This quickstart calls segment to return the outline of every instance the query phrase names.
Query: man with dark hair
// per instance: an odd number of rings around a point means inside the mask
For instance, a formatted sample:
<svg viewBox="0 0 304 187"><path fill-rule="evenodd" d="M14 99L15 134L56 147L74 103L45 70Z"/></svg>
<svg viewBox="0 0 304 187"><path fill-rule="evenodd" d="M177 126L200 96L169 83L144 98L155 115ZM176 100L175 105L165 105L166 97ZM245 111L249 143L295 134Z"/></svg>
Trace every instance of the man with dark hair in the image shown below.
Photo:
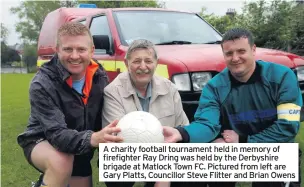
<svg viewBox="0 0 304 187"><path fill-rule="evenodd" d="M36 186L63 187L92 187L92 170L90 162L94 153L94 149L98 147L99 143L114 142L119 142L123 139L112 134L120 131L116 120L101 130L101 112L103 104L103 91L108 83L108 78L102 66L92 59L94 48L92 37L88 29L80 23L72 22L63 25L58 31L57 38L57 54L50 61L43 65L33 79L30 86L30 98L31 110L28 127L26 131L18 136L18 142L23 149L26 158L29 163L44 175L40 185L38 182Z"/></svg>
<svg viewBox="0 0 304 187"><path fill-rule="evenodd" d="M176 142L205 143L210 142L233 143L289 143L294 141L299 129L300 121L300 110L302 106L302 99L296 76L292 70L282 65L266 62L259 60L255 60L256 47L251 33L244 29L237 28L227 31L223 37L221 45L227 68L211 79L203 89L200 99L199 106L195 114L195 119L190 125L176 128L168 127L164 127L165 140L168 142ZM285 185L281 182L265 182L261 183L253 183L253 187L280 187ZM210 186L234 186L236 183L211 183ZM295 111L291 115L290 110Z"/></svg>

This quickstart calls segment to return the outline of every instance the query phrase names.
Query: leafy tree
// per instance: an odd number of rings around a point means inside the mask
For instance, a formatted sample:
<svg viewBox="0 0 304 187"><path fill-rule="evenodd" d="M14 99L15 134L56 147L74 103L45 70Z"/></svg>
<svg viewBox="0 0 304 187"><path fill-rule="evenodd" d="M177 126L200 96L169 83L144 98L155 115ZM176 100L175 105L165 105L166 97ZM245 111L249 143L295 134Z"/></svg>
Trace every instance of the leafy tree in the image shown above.
<svg viewBox="0 0 304 187"><path fill-rule="evenodd" d="M291 51L293 52L301 55L304 56L304 20L303 22L304 14L304 4L299 4L293 8L291 15L291 18L293 18L293 20L291 24L291 27L293 31L294 37L291 44Z"/></svg>
<svg viewBox="0 0 304 187"><path fill-rule="evenodd" d="M231 15L219 16L212 14L207 14L206 11L207 10L204 6L199 14L202 18L203 18L210 24L215 28L221 33L223 34L228 30L235 26L236 22L236 19L237 15Z"/></svg>
<svg viewBox="0 0 304 187"><path fill-rule="evenodd" d="M267 25L267 14L270 11L266 1L265 0L261 0L257 2L255 2L245 3L243 7L242 12L238 17L236 21L235 27L240 27L245 28L251 31L255 36L255 43L259 46L263 46L270 37L266 30L268 26ZM274 39L269 39L272 40Z"/></svg>
<svg viewBox="0 0 304 187"><path fill-rule="evenodd" d="M8 37L8 33L9 31L8 30L2 22L1 24L1 35L2 41L6 41L7 37Z"/></svg>
<svg viewBox="0 0 304 187"><path fill-rule="evenodd" d="M273 41L270 40L266 41L265 46L273 48L278 48L283 50L290 51L291 43L291 42L294 37L293 28L292 30L291 26L293 19L291 16L292 6L293 5L289 2L277 0L278 1L273 1L270 6L271 14L267 16L268 20L268 26L266 30L273 40Z"/></svg>
<svg viewBox="0 0 304 187"><path fill-rule="evenodd" d="M8 47L4 41L1 41L1 64L2 66L7 64L8 60L8 58L9 58L7 54L8 54Z"/></svg>
<svg viewBox="0 0 304 187"><path fill-rule="evenodd" d="M304 26L303 22L304 10L304 6L300 5L296 6L295 2L291 1L280 0L276 0L269 2L262 0L256 2L252 2L244 6L243 12L237 22L237 26L241 26L248 29L252 31L255 36L257 46L282 50L287 51L293 51L293 48L298 48L300 44L303 39L303 32Z"/></svg>
<svg viewBox="0 0 304 187"><path fill-rule="evenodd" d="M210 18L208 22L216 28L217 28L218 31L223 34L228 30L232 28L235 24L235 20L234 17L226 15L224 16L216 16L210 17Z"/></svg>
<svg viewBox="0 0 304 187"><path fill-rule="evenodd" d="M42 26L44 19L48 13L52 11L61 7L75 6L74 5L74 1L68 2L70 1L22 1L20 5L21 6L11 8L10 11L15 14L17 14L20 20L16 25L16 31L21 34L21 38L26 42L32 43L33 42L37 42L40 30Z"/></svg>
<svg viewBox="0 0 304 187"><path fill-rule="evenodd" d="M206 8L203 8L200 14L207 21L222 33L233 27L240 27L245 28L254 33L256 46L277 49L293 52L304 55L304 23L303 19L304 15L304 4L297 4L293 1L279 0L270 1L262 0L258 1L253 1L244 4L242 12L233 16L214 16L216 15L206 13Z"/></svg>
<svg viewBox="0 0 304 187"><path fill-rule="evenodd" d="M12 62L17 61L21 61L21 58L16 50L12 49L6 45L6 44L3 40L1 43L1 64L4 65L10 65Z"/></svg>
<svg viewBox="0 0 304 187"><path fill-rule="evenodd" d="M33 67L36 67L37 59L38 55L37 57L37 49L36 45L30 44L25 44L24 46L23 61L26 65L27 69L27 72L32 72L36 70L37 69L33 69Z"/></svg>

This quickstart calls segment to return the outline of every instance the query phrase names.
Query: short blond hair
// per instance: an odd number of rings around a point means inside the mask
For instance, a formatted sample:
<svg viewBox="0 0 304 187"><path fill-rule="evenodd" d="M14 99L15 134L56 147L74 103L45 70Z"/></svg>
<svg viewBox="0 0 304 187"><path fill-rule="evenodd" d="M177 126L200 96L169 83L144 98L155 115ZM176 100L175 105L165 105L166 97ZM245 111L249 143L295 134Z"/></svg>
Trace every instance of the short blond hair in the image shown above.
<svg viewBox="0 0 304 187"><path fill-rule="evenodd" d="M93 39L91 34L88 28L84 25L78 22L68 22L64 24L59 28L59 29L57 33L57 47L60 43L60 37L63 36L74 36L87 35L89 36L91 40L91 44L93 45Z"/></svg>

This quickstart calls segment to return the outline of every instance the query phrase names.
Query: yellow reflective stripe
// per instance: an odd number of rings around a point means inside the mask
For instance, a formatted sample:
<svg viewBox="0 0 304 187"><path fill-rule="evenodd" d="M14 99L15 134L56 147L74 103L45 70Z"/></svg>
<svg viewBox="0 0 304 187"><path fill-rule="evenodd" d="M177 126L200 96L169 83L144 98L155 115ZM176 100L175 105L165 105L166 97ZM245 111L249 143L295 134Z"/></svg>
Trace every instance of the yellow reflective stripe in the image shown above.
<svg viewBox="0 0 304 187"><path fill-rule="evenodd" d="M169 75L167 65L162 64L158 64L156 70L155 69L155 74L156 74L165 78L169 78ZM117 61L116 64L116 69L120 69L120 73L121 72L127 71L127 68L124 61Z"/></svg>
<svg viewBox="0 0 304 187"><path fill-rule="evenodd" d="M156 74L163 77L168 79L169 77L168 69L167 65L162 64L158 64L155 72Z"/></svg>
<svg viewBox="0 0 304 187"><path fill-rule="evenodd" d="M116 64L115 61L109 61L99 60L98 62L103 66L106 71L115 72L117 72L119 68L120 71L118 72L123 72L127 71L127 68L124 61L116 61ZM168 67L167 65L162 64L158 64L155 73L158 75L168 79L169 78Z"/></svg>
<svg viewBox="0 0 304 187"><path fill-rule="evenodd" d="M112 72L116 72L119 68L120 70L120 72L128 71L124 61L116 61L116 64L115 61L107 60L98 60L99 63L102 64L102 65L106 71ZM167 65L162 64L158 64L156 69L155 74L156 74L165 78L169 78L168 67ZM39 67L45 63L49 60L38 60L37 62L37 66Z"/></svg>
<svg viewBox="0 0 304 187"><path fill-rule="evenodd" d="M115 61L100 60L98 62L103 66L106 71L114 71L115 73L116 70L115 65Z"/></svg>
<svg viewBox="0 0 304 187"><path fill-rule="evenodd" d="M117 61L116 64L116 69L120 69L120 72L124 72L127 71L127 68L124 61Z"/></svg>
<svg viewBox="0 0 304 187"><path fill-rule="evenodd" d="M284 119L290 121L299 121L300 119L300 113L301 107L293 103L285 103L277 106L278 119Z"/></svg>
<svg viewBox="0 0 304 187"><path fill-rule="evenodd" d="M41 67L44 63L48 61L49 60L37 60L37 67Z"/></svg>
<svg viewBox="0 0 304 187"><path fill-rule="evenodd" d="M300 119L300 115L292 115L284 114L280 114L279 116L278 114L278 119L284 119L290 121L299 121Z"/></svg>

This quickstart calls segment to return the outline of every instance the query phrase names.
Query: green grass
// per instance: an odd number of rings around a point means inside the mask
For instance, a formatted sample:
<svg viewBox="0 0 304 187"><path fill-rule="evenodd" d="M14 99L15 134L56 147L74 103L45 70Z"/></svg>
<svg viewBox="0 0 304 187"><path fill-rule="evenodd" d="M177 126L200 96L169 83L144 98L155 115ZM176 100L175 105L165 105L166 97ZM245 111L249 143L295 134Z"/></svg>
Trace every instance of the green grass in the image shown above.
<svg viewBox="0 0 304 187"><path fill-rule="evenodd" d="M1 104L2 102L1 111L2 122L1 127L1 163L2 168L1 175L2 180L1 182L1 186L7 187L11 186L30 187L31 181L35 181L38 177L38 172L31 167L26 161L22 151L17 143L16 138L19 133L23 132L27 124L29 113L28 90L30 81L34 74L1 74ZM94 158L92 161L94 176L94 187L105 187L105 185L98 181L98 169L96 166L96 159L98 155L96 153ZM302 123L299 135L297 136L297 140L300 144L301 149L304 150L304 128ZM249 184L243 183L238 186L250 186ZM140 183L135 185L138 187L144 186ZM304 180L304 172L302 172L302 177ZM301 168L303 168L303 164Z"/></svg>
<svg viewBox="0 0 304 187"><path fill-rule="evenodd" d="M22 149L19 146L16 139L19 134L25 130L28 120L30 110L29 106L28 91L30 82L34 74L1 74L1 118L2 116L1 125L1 159L2 165L1 177L2 179L1 186L6 187L13 187L17 186L24 187L30 187L31 182L37 180L40 174L28 164L24 157ZM94 187L105 187L104 183L98 182L98 169L96 166L98 156L97 151L94 158L92 161L94 176ZM139 187L143 185L140 183L135 185Z"/></svg>

